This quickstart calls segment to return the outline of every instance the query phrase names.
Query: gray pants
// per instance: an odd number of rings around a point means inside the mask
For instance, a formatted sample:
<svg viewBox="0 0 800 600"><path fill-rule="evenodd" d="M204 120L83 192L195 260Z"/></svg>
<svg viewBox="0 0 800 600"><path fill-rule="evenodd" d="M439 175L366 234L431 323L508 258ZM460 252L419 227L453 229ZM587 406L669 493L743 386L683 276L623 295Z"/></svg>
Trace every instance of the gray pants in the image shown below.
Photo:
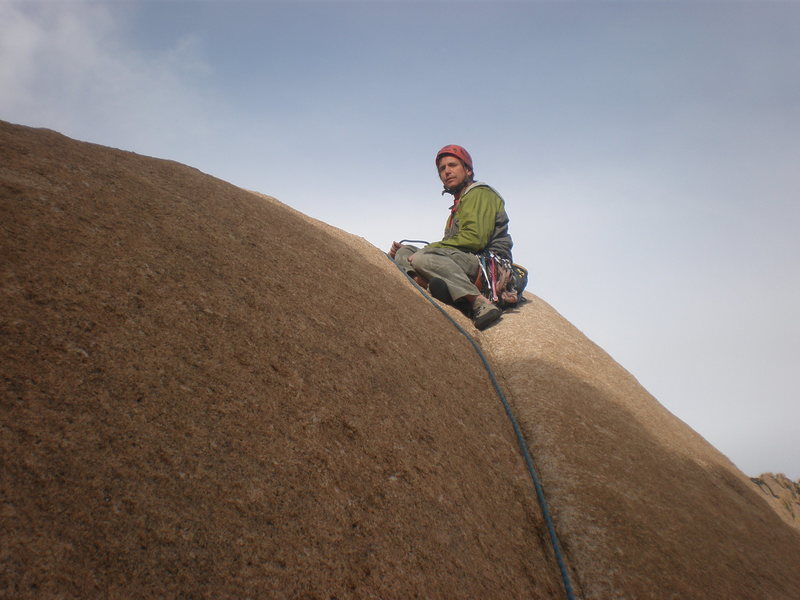
<svg viewBox="0 0 800 600"><path fill-rule="evenodd" d="M476 280L480 267L480 261L476 255L453 248L427 247L420 249L413 246L403 245L396 253L394 260L407 274L412 275L416 273L429 282L433 278L440 278L445 282L454 302L465 296L480 294L479 290L472 282ZM414 255L413 266L408 260L410 255Z"/></svg>

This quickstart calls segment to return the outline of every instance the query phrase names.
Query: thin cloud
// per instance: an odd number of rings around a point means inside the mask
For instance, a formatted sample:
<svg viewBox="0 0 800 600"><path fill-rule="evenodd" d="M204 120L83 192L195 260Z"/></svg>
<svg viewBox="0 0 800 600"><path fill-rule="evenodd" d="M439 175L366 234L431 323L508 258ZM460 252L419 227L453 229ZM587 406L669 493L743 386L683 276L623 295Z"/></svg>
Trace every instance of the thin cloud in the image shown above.
<svg viewBox="0 0 800 600"><path fill-rule="evenodd" d="M203 79L212 72L200 55L198 42L189 36L180 38L170 47L158 53L148 53L133 49L125 43L125 31L120 25L120 14L99 3L53 3L43 4L0 4L3 33L0 49L0 109L7 120L49 127L84 139L91 131L92 141L114 145L124 139L128 148L140 151L159 148L161 153L177 147L178 140L190 141L209 135L213 103L203 91ZM116 5L112 8L119 12L124 9Z"/></svg>

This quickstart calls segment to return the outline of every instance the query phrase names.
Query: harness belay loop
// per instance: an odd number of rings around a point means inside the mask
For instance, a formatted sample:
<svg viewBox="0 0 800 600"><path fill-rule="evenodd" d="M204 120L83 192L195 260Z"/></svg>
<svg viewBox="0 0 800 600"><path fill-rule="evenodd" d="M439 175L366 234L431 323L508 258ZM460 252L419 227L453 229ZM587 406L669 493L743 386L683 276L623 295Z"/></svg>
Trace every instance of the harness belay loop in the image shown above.
<svg viewBox="0 0 800 600"><path fill-rule="evenodd" d="M523 293L528 281L528 271L522 266L512 262L508 259L500 257L489 251L485 251L478 254L481 268L475 285L488 300L502 309L511 308L525 301Z"/></svg>

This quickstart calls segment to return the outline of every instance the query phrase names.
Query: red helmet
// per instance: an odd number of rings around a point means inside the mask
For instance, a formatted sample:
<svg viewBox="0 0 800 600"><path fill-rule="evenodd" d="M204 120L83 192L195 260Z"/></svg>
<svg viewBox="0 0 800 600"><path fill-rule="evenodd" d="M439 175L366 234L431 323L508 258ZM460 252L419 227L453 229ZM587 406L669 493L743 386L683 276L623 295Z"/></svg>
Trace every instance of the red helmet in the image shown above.
<svg viewBox="0 0 800 600"><path fill-rule="evenodd" d="M436 155L436 164L438 168L439 159L444 155L451 155L456 157L461 160L470 171L474 171L471 156L465 148L457 145L445 145Z"/></svg>

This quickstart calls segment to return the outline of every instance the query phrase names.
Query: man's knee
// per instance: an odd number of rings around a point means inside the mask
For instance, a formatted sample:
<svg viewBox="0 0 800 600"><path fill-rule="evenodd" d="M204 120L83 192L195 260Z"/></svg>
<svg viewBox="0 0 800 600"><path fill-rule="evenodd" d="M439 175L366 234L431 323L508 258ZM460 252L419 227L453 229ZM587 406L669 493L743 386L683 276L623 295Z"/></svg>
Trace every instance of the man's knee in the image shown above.
<svg viewBox="0 0 800 600"><path fill-rule="evenodd" d="M413 253L413 264L415 268L425 269L426 266L430 264L430 253L427 249L423 249L417 250L408 254L409 258Z"/></svg>
<svg viewBox="0 0 800 600"><path fill-rule="evenodd" d="M409 261L409 258L417 253L417 248L410 246L401 246L397 251L393 259L397 265L407 272L413 271L413 267Z"/></svg>

